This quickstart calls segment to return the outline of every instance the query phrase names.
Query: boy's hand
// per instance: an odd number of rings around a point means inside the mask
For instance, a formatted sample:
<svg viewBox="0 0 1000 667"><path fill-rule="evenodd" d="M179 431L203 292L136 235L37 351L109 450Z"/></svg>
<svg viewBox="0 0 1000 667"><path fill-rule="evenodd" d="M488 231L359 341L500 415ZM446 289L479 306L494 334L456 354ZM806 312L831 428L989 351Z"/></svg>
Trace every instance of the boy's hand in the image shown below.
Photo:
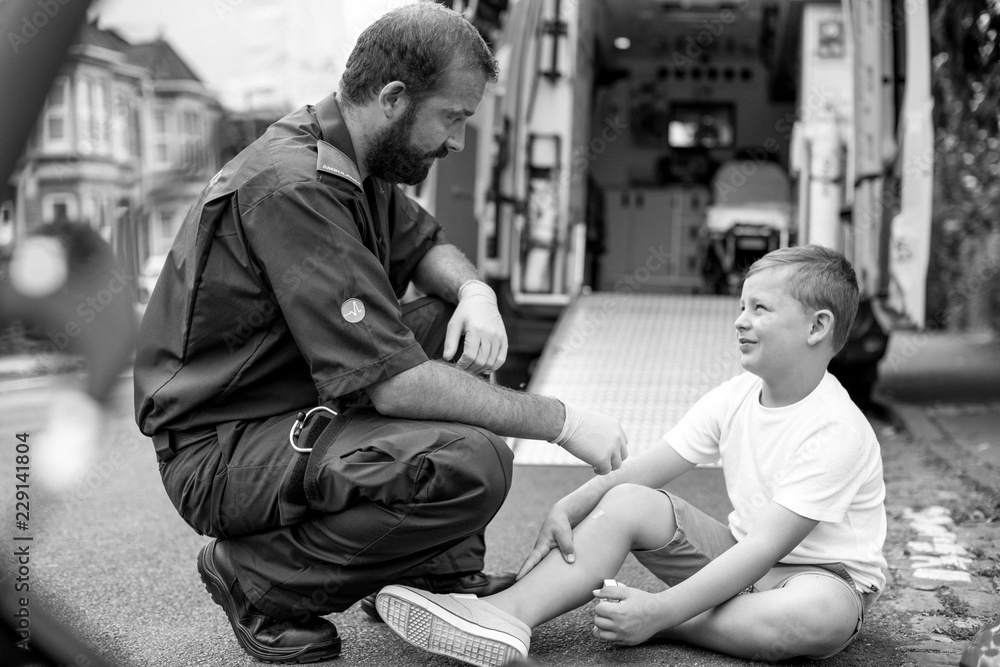
<svg viewBox="0 0 1000 667"><path fill-rule="evenodd" d="M591 633L598 639L625 645L637 645L647 640L661 630L665 629L662 605L659 597L650 593L618 584L612 580L606 580L604 587L592 592L599 602L594 609L594 625Z"/></svg>
<svg viewBox="0 0 1000 667"><path fill-rule="evenodd" d="M519 580L538 564L553 548L558 548L567 563L573 563L575 559L571 521L568 513L557 503L546 518L540 530L533 549L525 560L516 576L516 580Z"/></svg>
<svg viewBox="0 0 1000 667"><path fill-rule="evenodd" d="M595 473L603 475L621 467L622 463L628 456L626 435L618 421L601 413L585 411L564 403L565 413L565 421L561 432L554 442L576 457L593 466Z"/></svg>

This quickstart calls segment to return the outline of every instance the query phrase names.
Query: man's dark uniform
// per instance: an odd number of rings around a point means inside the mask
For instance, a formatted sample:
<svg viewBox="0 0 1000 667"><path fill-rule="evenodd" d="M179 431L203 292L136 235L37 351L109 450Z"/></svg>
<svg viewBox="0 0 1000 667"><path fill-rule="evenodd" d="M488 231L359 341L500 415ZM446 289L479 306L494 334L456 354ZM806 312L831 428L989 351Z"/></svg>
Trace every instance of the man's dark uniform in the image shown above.
<svg viewBox="0 0 1000 667"><path fill-rule="evenodd" d="M212 179L182 225L148 305L141 328L134 373L137 422L142 432L153 437L165 490L182 517L198 532L218 538L250 602L276 619L340 611L397 577L431 571L477 572L483 565L482 530L502 504L510 485L512 454L503 441L488 431L463 424L390 419L363 405L363 389L422 363L440 352L448 312L441 301L426 299L401 307L399 302L420 259L444 237L437 222L392 184L373 176L361 182L352 143L334 95L280 119ZM296 445L313 445L312 453L297 453L288 440L298 413L323 404L341 413L331 421L325 411L310 420Z"/></svg>

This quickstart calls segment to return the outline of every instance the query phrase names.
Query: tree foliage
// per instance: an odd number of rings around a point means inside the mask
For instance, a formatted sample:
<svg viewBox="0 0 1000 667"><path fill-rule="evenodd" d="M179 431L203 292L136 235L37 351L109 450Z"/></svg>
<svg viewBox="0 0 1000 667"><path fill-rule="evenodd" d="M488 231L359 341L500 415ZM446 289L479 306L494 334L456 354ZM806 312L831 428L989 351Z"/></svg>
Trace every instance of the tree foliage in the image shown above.
<svg viewBox="0 0 1000 667"><path fill-rule="evenodd" d="M940 314L936 323L954 328L978 327L991 322L1000 331L1000 192L1000 0L931 0L931 27L936 139L935 246L927 312Z"/></svg>

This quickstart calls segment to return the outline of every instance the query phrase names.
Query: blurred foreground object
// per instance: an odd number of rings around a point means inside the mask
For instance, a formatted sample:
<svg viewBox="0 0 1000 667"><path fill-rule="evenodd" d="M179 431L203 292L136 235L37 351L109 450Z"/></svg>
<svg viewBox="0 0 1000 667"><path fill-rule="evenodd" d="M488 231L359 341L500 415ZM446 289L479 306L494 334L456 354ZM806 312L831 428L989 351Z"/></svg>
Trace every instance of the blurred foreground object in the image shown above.
<svg viewBox="0 0 1000 667"><path fill-rule="evenodd" d="M115 377L130 357L135 328L130 299L115 299L101 315L80 329L67 328L78 314L66 308L75 305L72 298L63 297L65 289L75 285L74 260L81 249L56 233L47 235L59 241L29 244L8 267L6 257L0 257L0 328L17 319L62 323L67 348L80 349L90 363L85 399L76 398L76 408L68 408L70 414L94 414L93 406L107 399ZM8 182L66 54L86 16L90 0L60 0L54 3L35 0L6 0L0 3L0 26L11 48L0 55L0 90L18 92L0 97L0 184ZM70 664L97 667L108 663L60 625L52 613L41 606L32 606L30 636L20 633L16 617L18 600L5 592L14 590L6 572L0 569L0 580L5 594L0 596L0 613L5 621L0 625L0 656L4 665L33 665ZM77 455L87 456L94 443L93 437L83 434L84 445L77 444ZM61 440L61 448L72 447L71 439ZM70 330L80 339L70 346ZM103 258L113 265L113 257L109 252ZM127 306L128 318L121 317L123 305ZM44 443L35 452L41 457L56 453L40 454ZM79 470L75 465L67 469L70 475ZM9 267L18 275L16 279L9 274ZM93 427L79 429L92 434ZM97 236L89 228L90 239Z"/></svg>
<svg viewBox="0 0 1000 667"><path fill-rule="evenodd" d="M1000 616L980 629L963 653L959 665L961 667L1000 667Z"/></svg>
<svg viewBox="0 0 1000 667"><path fill-rule="evenodd" d="M7 270L0 269L0 325L22 319L28 327L42 332L46 340L44 353L82 355L88 363L84 388L59 390L49 406L47 424L36 442L36 476L41 485L55 491L64 490L81 476L96 448L103 420L103 408L120 373L132 359L136 329L133 302L134 277L124 275L117 266L111 247L88 225L59 222L39 227L14 250Z"/></svg>
<svg viewBox="0 0 1000 667"><path fill-rule="evenodd" d="M84 477L89 463L93 460L105 420L104 408L119 374L131 360L136 329L131 280L117 268L111 248L97 233L86 225L63 222L39 227L8 258L0 258L0 329L17 319L44 333L49 342L45 350L55 354L81 354L89 364L84 387L60 389L49 404L45 427L32 443L32 477L45 491L65 491ZM80 640L60 626L56 616L29 597L0 596L0 612L5 620L0 629L0 662L5 665L85 664L95 667L105 664ZM25 599L32 600L30 633L19 624L18 609L24 609ZM7 572L0 571L0 585L4 591L15 590Z"/></svg>
<svg viewBox="0 0 1000 667"><path fill-rule="evenodd" d="M0 28L9 47L0 58L0 89L8 93L0 96L0 169L0 183L7 183L41 110L52 83L62 65L64 57L86 16L90 0L60 0L48 3L35 0L6 0L0 3Z"/></svg>
<svg viewBox="0 0 1000 667"><path fill-rule="evenodd" d="M136 326L133 306L135 277L119 269L110 246L88 225L65 221L42 225L32 230L31 236L15 249L6 269L0 263L0 320L5 325L17 318L45 334L45 353L82 355L88 363L86 393L99 403L105 402L121 370L125 368L132 355Z"/></svg>
<svg viewBox="0 0 1000 667"><path fill-rule="evenodd" d="M56 492L68 490L78 481L82 480L89 465L96 456L98 440L101 436L105 417L102 406L88 394L79 390L61 390L50 400L44 430L35 438L32 447L33 478L45 489Z"/></svg>

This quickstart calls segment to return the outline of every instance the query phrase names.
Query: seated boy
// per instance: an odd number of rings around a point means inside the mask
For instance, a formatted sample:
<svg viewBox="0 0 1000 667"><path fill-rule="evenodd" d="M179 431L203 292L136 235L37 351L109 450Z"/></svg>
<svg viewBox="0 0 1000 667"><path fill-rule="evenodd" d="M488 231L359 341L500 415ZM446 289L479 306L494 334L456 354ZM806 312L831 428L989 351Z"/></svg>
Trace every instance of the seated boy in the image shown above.
<svg viewBox="0 0 1000 667"><path fill-rule="evenodd" d="M885 587L883 548L886 528L880 447L868 422L826 367L846 341L859 301L855 272L842 255L816 245L776 250L757 261L747 273L735 326L742 364L747 371L707 393L659 443L610 474L594 478L555 504L512 588L488 597L436 595L396 585L384 587L376 598L379 612L393 630L416 646L478 665L501 665L527 656L531 629L598 596L592 632L597 639L631 646L653 638L682 641L738 657L773 661L800 656L824 658L840 652L858 636L866 611ZM721 460L732 511L725 526L660 488L696 465ZM656 594L624 586L600 584L616 574L629 552L670 587Z"/></svg>

